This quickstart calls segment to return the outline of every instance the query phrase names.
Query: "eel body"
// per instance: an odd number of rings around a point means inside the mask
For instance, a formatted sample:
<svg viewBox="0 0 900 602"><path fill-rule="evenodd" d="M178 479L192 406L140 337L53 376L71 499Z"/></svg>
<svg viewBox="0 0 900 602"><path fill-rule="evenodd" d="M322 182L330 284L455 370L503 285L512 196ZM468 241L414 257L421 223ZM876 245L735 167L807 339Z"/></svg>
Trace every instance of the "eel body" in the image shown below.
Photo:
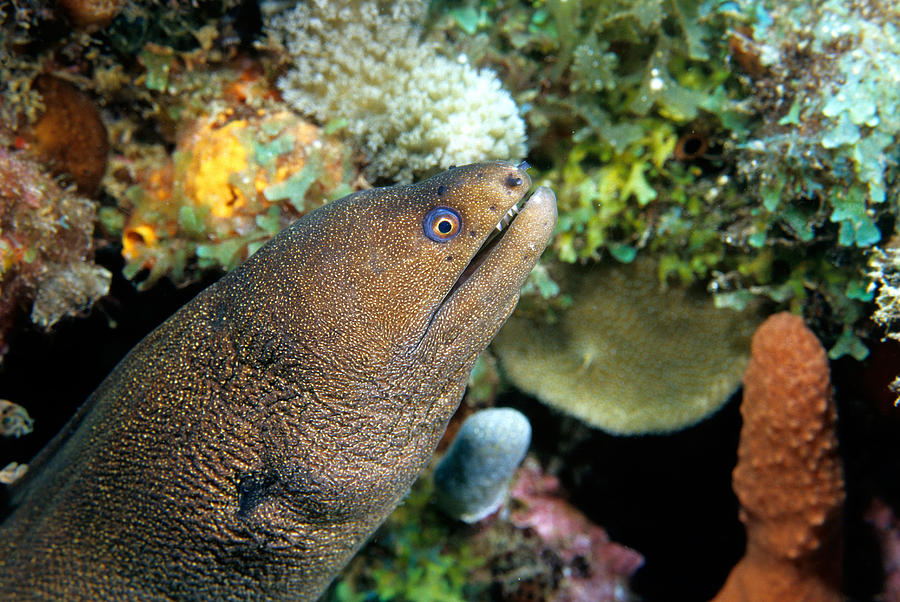
<svg viewBox="0 0 900 602"><path fill-rule="evenodd" d="M0 527L0 589L7 599L315 599L401 499L429 459L461 397L472 365L515 307L523 283L548 242L556 220L555 198L548 188L538 188L506 228L531 184L526 172L507 162L490 162L454 168L416 184L363 191L331 203L293 223L239 267L193 299L136 346L96 390L54 443L37 458L25 483L12 495L13 511Z"/></svg>

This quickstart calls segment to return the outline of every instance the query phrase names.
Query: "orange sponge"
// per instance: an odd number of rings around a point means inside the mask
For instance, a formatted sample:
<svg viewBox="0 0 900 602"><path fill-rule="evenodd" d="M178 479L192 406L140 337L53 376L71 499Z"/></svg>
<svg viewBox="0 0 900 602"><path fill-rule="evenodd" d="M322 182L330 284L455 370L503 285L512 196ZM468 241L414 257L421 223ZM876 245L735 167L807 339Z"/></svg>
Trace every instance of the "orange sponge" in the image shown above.
<svg viewBox="0 0 900 602"><path fill-rule="evenodd" d="M75 27L89 31L93 31L106 26L119 14L125 4L124 0L57 0L57 4L65 13Z"/></svg>
<svg viewBox="0 0 900 602"><path fill-rule="evenodd" d="M753 336L750 362L744 376L743 420L737 465L733 474L734 489L741 504L740 518L747 530L747 547L745 556L734 568L715 601L780 602L841 600L840 587L841 549L840 518L844 498L843 481L835 431L836 415L825 350L800 317L781 312L767 319Z"/></svg>
<svg viewBox="0 0 900 602"><path fill-rule="evenodd" d="M107 131L96 105L89 96L67 82L49 75L39 75L33 84L41 94L45 108L42 114L33 127L31 133L37 154L57 173L67 173L71 175L81 194L90 197L96 193L106 169L109 146Z"/></svg>

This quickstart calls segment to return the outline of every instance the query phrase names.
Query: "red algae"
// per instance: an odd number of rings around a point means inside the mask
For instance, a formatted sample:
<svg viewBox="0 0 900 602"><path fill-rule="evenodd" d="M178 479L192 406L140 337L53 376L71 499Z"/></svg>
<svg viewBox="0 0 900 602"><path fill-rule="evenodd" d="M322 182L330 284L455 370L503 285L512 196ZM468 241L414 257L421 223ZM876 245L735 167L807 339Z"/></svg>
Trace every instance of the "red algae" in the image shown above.
<svg viewBox="0 0 900 602"><path fill-rule="evenodd" d="M540 540L541 557L552 556L560 563L564 577L553 596L554 600L575 602L628 600L628 580L645 562L638 552L614 542L603 528L593 523L580 511L565 500L558 478L543 472L538 463L529 458L522 467L509 493L517 506L510 515L510 522L518 528L532 530Z"/></svg>
<svg viewBox="0 0 900 602"><path fill-rule="evenodd" d="M0 359L8 347L8 336L22 313L29 308L32 322L47 330L63 317L81 312L108 291L111 273L92 262L93 250L93 224L97 209L96 203L64 189L22 152L12 152L0 147Z"/></svg>

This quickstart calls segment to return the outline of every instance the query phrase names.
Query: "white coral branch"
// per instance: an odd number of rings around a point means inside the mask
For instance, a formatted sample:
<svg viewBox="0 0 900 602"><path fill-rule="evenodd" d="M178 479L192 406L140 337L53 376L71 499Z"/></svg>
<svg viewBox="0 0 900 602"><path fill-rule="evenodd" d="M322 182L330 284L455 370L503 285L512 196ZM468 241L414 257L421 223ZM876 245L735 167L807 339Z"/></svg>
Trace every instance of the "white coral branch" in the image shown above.
<svg viewBox="0 0 900 602"><path fill-rule="evenodd" d="M278 82L286 101L298 111L322 121L346 120L349 132L370 159L369 175L407 181L436 169L493 158L517 160L525 155L525 125L513 100L492 71L474 69L463 57L455 61L441 55L436 42L422 39L421 24L428 6L424 2L413 0L389 3L372 0L331 2L316 0L281 11L274 11L268 21L269 31L283 42L295 64Z"/></svg>

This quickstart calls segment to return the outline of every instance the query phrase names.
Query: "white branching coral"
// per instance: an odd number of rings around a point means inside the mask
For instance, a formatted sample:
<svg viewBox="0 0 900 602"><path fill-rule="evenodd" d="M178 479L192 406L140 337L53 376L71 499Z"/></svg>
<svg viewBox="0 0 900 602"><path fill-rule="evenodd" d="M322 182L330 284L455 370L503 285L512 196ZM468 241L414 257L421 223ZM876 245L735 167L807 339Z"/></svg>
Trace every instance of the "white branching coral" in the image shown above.
<svg viewBox="0 0 900 602"><path fill-rule="evenodd" d="M885 336L900 341L900 283L900 248L891 245L884 248L874 247L868 261L870 270L868 274L870 280L869 291L878 291L875 300L877 308L871 318L885 330ZM900 374L890 384L891 390L899 395L894 404L900 406Z"/></svg>
<svg viewBox="0 0 900 602"><path fill-rule="evenodd" d="M268 29L287 48L294 65L278 82L286 101L298 111L324 122L342 121L370 159L369 175L406 181L433 170L493 158L516 160L525 154L525 127L515 104L492 71L474 69L463 56L455 61L440 54L437 43L422 38L422 22L428 5L418 0L387 2L375 0L311 0L280 11L274 2L267 5Z"/></svg>
<svg viewBox="0 0 900 602"><path fill-rule="evenodd" d="M887 337L900 340L900 283L900 248L889 246L882 248L874 247L868 261L870 270L868 274L870 280L869 291L878 291L875 300L877 308L872 317L875 322L885 328L885 333Z"/></svg>

